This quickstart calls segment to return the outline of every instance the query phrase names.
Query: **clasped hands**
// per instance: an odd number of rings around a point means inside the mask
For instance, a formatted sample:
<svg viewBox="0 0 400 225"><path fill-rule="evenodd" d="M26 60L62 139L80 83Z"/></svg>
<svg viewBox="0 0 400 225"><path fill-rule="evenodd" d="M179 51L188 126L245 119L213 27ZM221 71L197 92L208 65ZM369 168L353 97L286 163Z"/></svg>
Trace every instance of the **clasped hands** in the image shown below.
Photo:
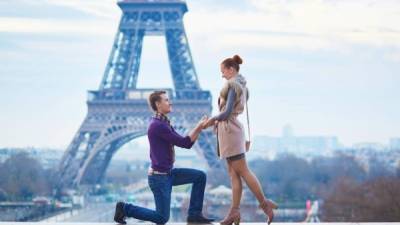
<svg viewBox="0 0 400 225"><path fill-rule="evenodd" d="M205 116L202 117L198 123L196 127L196 128L201 129L205 129L209 127L217 124L219 122L213 118L209 118L209 117L205 115Z"/></svg>

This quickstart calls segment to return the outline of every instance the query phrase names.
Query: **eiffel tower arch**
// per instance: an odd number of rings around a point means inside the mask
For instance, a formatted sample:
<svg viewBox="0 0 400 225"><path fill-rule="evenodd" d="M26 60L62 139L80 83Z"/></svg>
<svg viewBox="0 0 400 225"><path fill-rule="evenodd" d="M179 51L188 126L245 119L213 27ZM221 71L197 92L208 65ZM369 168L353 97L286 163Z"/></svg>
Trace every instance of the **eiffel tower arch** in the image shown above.
<svg viewBox="0 0 400 225"><path fill-rule="evenodd" d="M147 104L147 98L154 89L140 89L136 87L137 83L143 39L147 35L158 35L165 36L170 67L174 88L165 89L174 104L174 110L170 115L171 120L178 132L185 133L194 126L203 115L210 115L212 110L212 97L210 92L200 88L183 23L183 16L188 10L185 2L178 0L126 0L117 2L122 11L122 15L105 71L98 90L89 91L87 103L88 111L84 120L64 154L59 167L59 188L74 188L82 184L95 184L101 182L110 161L117 150L126 143L136 138L146 135L148 122L152 114ZM221 164L218 159L215 152L215 138L211 130L205 130L201 134L194 148L205 161L211 169L220 168Z"/></svg>

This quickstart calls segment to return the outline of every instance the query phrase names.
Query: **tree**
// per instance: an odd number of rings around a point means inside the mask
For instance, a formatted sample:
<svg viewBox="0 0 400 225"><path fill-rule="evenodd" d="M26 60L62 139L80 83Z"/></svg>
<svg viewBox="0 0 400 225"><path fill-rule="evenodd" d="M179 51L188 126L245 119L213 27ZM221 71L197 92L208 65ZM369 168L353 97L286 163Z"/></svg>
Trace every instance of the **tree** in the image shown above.
<svg viewBox="0 0 400 225"><path fill-rule="evenodd" d="M4 190L0 188L0 203L2 201L6 201L8 198L7 194Z"/></svg>
<svg viewBox="0 0 400 225"><path fill-rule="evenodd" d="M11 200L26 200L31 198L35 195L42 195L51 193L51 188L47 179L46 174L39 162L34 159L29 157L27 153L17 153L19 154L13 155L9 158L1 165L0 171L0 180L2 181L0 185L0 189L3 189L8 195Z"/></svg>
<svg viewBox="0 0 400 225"><path fill-rule="evenodd" d="M348 222L391 222L400 221L400 179L393 177L381 177L360 183L348 178L343 178L338 181L333 190L324 201L323 210L323 221Z"/></svg>
<svg viewBox="0 0 400 225"><path fill-rule="evenodd" d="M250 166L259 179L264 191L267 195L271 195L276 199L281 199L287 201L299 200L303 201L309 198L313 195L310 188L311 184L311 173L310 166L306 160L290 155L280 155L275 161L261 160L257 160L250 162Z"/></svg>

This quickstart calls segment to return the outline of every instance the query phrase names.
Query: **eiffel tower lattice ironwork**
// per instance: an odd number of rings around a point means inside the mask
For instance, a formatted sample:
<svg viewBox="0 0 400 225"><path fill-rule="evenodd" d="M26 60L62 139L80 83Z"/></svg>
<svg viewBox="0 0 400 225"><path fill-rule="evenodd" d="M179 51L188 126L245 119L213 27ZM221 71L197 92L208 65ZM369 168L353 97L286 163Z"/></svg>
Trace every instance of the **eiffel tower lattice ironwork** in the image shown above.
<svg viewBox="0 0 400 225"><path fill-rule="evenodd" d="M136 87L144 35L160 35L165 36L169 61L174 88L166 89L174 104L174 110L170 115L171 120L177 130L184 133L194 126L203 115L210 115L212 108L211 104L212 98L210 92L201 89L194 66L188 42L183 24L183 16L187 9L186 2L177 0L126 0L117 2L122 11L122 15L109 59L99 89L95 91L89 91L87 100L88 112L86 117L63 156L59 169L60 173L59 188L74 188L82 184L95 184L101 182L105 172L114 153L124 144L136 138L146 135L149 118L152 114L147 104L147 97L154 89L140 89ZM195 146L196 151L204 158L210 169L218 168L222 165L215 154L215 138L211 130L204 130Z"/></svg>

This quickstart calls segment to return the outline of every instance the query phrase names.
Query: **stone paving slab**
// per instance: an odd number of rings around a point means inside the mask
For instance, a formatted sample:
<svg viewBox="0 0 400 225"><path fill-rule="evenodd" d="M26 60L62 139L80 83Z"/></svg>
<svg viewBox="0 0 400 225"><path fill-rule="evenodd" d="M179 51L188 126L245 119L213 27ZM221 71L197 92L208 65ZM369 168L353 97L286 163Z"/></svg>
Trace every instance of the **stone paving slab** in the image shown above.
<svg viewBox="0 0 400 225"><path fill-rule="evenodd" d="M97 225L95 224L104 225L117 225L117 223L97 223L75 222L6 222L2 221L4 222L0 222L0 225ZM320 225L400 225L400 222L385 222L375 223L377 222L371 223L338 223L332 222L330 223L315 223L313 224ZM278 223L273 223L270 225L303 225L306 223L293 223L287 222L289 223L276 222ZM138 223L132 222L127 221L127 225L144 225L151 224L153 223L142 222ZM251 223L246 222L242 223L239 224L243 225L267 225L267 223ZM195 225L195 224L185 223L167 223L167 225ZM213 225L219 225L219 223L213 223ZM201 224L196 224L197 225L203 225ZM312 224L314 223L309 223Z"/></svg>

